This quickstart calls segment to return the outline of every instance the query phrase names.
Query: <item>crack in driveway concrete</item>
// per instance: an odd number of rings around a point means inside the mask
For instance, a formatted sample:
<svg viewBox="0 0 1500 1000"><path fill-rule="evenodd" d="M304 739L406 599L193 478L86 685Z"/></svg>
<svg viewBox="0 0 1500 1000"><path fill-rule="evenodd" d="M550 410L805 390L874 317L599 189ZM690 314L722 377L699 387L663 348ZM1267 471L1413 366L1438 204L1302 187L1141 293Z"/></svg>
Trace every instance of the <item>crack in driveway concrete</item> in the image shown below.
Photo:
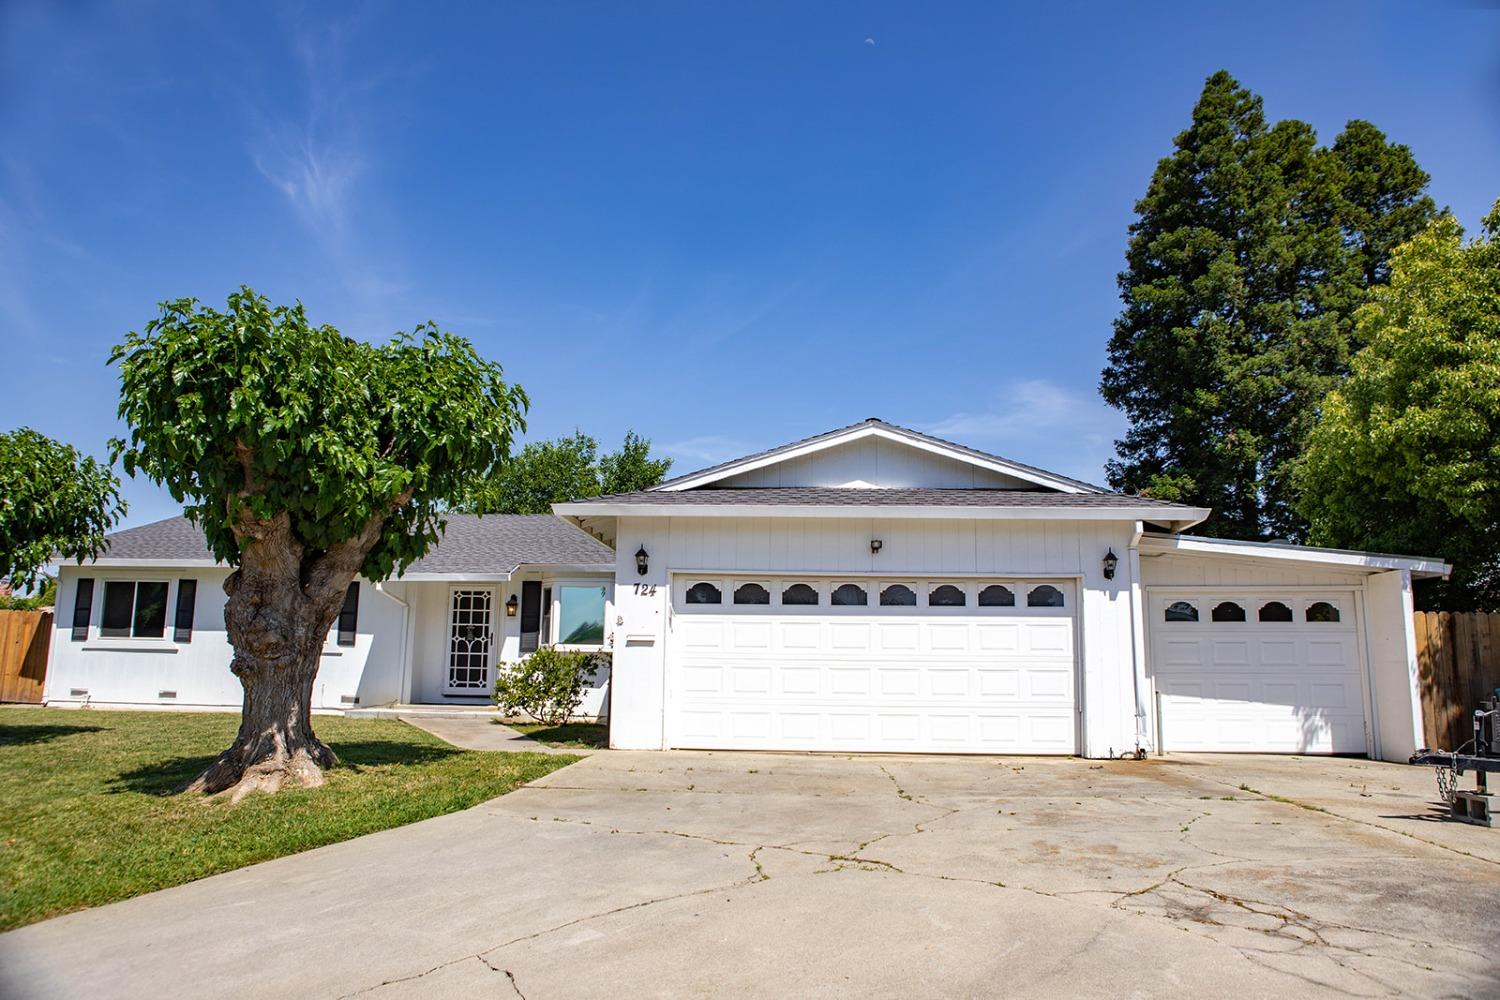
<svg viewBox="0 0 1500 1000"><path fill-rule="evenodd" d="M0 969L23 969L24 982L57 985L43 996L202 997L299 994L376 1000L501 992L527 1000L628 994L1015 995L1294 995L1306 993L1500 994L1487 936L1500 920L1500 881L1479 830L1425 829L1421 838L1393 823L1340 815L1352 764L1249 758L1178 763L609 752L474 809L35 926L0 939ZM1358 777L1400 809L1412 769L1360 762ZM269 927L242 917L259 909L283 915ZM1239 784L1285 792L1280 798L1236 788ZM1424 941L1418 928L1440 926L1442 938Z"/></svg>

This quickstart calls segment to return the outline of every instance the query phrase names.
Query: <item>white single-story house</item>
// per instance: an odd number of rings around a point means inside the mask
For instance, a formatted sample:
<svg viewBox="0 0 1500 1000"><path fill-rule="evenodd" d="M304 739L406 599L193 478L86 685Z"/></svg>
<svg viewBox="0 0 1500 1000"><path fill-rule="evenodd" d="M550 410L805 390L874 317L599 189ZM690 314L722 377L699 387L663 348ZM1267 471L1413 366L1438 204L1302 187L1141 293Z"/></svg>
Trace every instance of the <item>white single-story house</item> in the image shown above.
<svg viewBox="0 0 1500 1000"><path fill-rule="evenodd" d="M559 517L455 519L439 546L398 580L357 587L357 617L331 635L315 702L324 708L484 697L496 665L542 643L584 639L614 654L592 710L609 716L613 748L1116 755L1135 750L1337 753L1403 760L1423 741L1412 613L1412 579L1448 573L1440 561L1283 544L1232 542L1186 534L1211 511L1122 494L872 419L668 481L650 490L555 505ZM222 630L222 575L187 522L169 521L116 534L101 560L63 569L47 697L50 702L239 704ZM187 601L192 641L181 642L182 579L209 582ZM478 651L466 640L478 620L497 635ZM146 601L149 636L131 634Z"/></svg>
<svg viewBox="0 0 1500 1000"><path fill-rule="evenodd" d="M397 579L376 583L360 579L351 585L343 613L327 638L313 693L313 708L339 711L394 704L489 706L497 667L545 644L603 651L613 589L614 553L607 545L553 515L451 515L443 540ZM223 583L231 570L213 559L198 527L179 516L111 534L106 551L90 563L60 567L55 624L44 694L46 704L147 707L240 708L243 689L228 669L233 654L225 633ZM608 713L608 670L597 671L579 714L597 717Z"/></svg>

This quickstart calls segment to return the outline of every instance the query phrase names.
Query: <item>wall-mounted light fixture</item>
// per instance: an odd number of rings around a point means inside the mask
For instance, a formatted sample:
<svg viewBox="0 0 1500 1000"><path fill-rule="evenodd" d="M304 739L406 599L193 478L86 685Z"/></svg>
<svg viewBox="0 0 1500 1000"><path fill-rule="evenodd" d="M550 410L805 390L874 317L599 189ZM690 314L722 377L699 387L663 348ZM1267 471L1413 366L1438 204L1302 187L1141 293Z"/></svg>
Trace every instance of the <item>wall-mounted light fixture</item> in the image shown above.
<svg viewBox="0 0 1500 1000"><path fill-rule="evenodd" d="M639 575L645 576L648 571L648 554L642 545L635 554L636 567Z"/></svg>
<svg viewBox="0 0 1500 1000"><path fill-rule="evenodd" d="M870 550L872 554L878 554L881 550L883 546L883 543L881 539L872 539L870 542Z"/></svg>
<svg viewBox="0 0 1500 1000"><path fill-rule="evenodd" d="M1106 580L1112 580L1115 576L1116 570L1118 563L1118 558L1110 547L1103 559L1102 563L1103 575Z"/></svg>
<svg viewBox="0 0 1500 1000"><path fill-rule="evenodd" d="M512 593L509 597L505 604L505 612L507 617L514 617L517 615L519 602L516 594Z"/></svg>

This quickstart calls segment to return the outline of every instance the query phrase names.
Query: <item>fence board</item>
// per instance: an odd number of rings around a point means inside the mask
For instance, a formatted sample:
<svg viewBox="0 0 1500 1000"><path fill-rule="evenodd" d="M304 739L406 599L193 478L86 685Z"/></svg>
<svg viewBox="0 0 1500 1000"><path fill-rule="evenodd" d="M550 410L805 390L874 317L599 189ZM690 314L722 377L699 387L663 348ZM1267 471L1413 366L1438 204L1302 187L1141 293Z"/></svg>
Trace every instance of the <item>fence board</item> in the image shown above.
<svg viewBox="0 0 1500 1000"><path fill-rule="evenodd" d="M1500 683L1500 614L1433 612L1417 612L1414 617L1420 683L1423 705L1424 736L1428 747L1451 750L1461 747L1473 737L1472 714L1482 700L1492 696Z"/></svg>
<svg viewBox="0 0 1500 1000"><path fill-rule="evenodd" d="M0 702L41 703L45 679L53 616L51 612L41 611L0 611Z"/></svg>

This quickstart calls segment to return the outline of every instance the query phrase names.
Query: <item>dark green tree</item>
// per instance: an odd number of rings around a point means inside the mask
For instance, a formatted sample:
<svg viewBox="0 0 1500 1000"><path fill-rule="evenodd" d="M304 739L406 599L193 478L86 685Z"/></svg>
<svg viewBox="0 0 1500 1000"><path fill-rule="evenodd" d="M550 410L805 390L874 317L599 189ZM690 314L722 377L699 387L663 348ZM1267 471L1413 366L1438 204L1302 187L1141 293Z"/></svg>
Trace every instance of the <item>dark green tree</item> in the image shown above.
<svg viewBox="0 0 1500 1000"><path fill-rule="evenodd" d="M104 535L127 509L119 494L119 482L107 466L27 427L0 435L0 580L8 580L14 587L29 588L37 581L40 569L55 557L80 561L98 555L104 545Z"/></svg>
<svg viewBox="0 0 1500 1000"><path fill-rule="evenodd" d="M317 785L336 756L312 731L310 703L322 647L355 574L381 581L422 555L440 538L446 507L473 479L501 468L528 403L521 388L504 383L500 366L479 357L468 342L426 324L383 345L371 345L309 322L301 305L277 307L245 287L230 296L224 313L187 299L164 303L143 334L130 332L110 356L122 374L121 413L130 435L112 444L127 471L163 484L204 532L213 554L235 568L226 581L225 624L234 652L231 669L244 688L242 719L236 740L190 787L205 791L274 791L286 784Z"/></svg>
<svg viewBox="0 0 1500 1000"><path fill-rule="evenodd" d="M1373 286L1385 280L1391 249L1420 230L1436 211L1425 191L1427 179L1405 146L1390 144L1374 125L1352 120L1331 147L1319 147L1313 129L1298 120L1267 123L1260 99L1222 71L1208 78L1188 127L1174 139L1174 152L1159 163L1130 229L1126 269L1118 276L1124 307L1116 321L1100 389L1107 402L1123 410L1131 423L1107 469L1112 486L1215 508L1206 532L1238 538L1301 537L1305 534L1291 475L1322 398L1345 374L1359 342L1351 317Z"/></svg>
<svg viewBox="0 0 1500 1000"><path fill-rule="evenodd" d="M474 513L538 514L551 512L553 504L610 493L628 492L651 487L663 481L672 459L650 457L650 441L628 430L620 450L600 456L596 439L579 431L570 436L527 444L516 457L493 476L478 482L455 506L456 510Z"/></svg>
<svg viewBox="0 0 1500 1000"><path fill-rule="evenodd" d="M1352 376L1326 398L1297 471L1301 510L1311 523L1311 539L1319 544L1444 557L1455 565L1452 582L1425 584L1418 592L1425 603L1451 610L1500 610L1500 205L1485 220L1486 237L1465 245L1458 222L1446 214L1390 258L1391 277L1357 313L1358 335L1367 345L1354 357Z"/></svg>
<svg viewBox="0 0 1500 1000"><path fill-rule="evenodd" d="M672 464L672 458L652 458L650 454L650 441L637 435L634 431L627 431L620 450L603 456L599 463L599 493L604 494L617 494L646 489L657 485L663 481Z"/></svg>

